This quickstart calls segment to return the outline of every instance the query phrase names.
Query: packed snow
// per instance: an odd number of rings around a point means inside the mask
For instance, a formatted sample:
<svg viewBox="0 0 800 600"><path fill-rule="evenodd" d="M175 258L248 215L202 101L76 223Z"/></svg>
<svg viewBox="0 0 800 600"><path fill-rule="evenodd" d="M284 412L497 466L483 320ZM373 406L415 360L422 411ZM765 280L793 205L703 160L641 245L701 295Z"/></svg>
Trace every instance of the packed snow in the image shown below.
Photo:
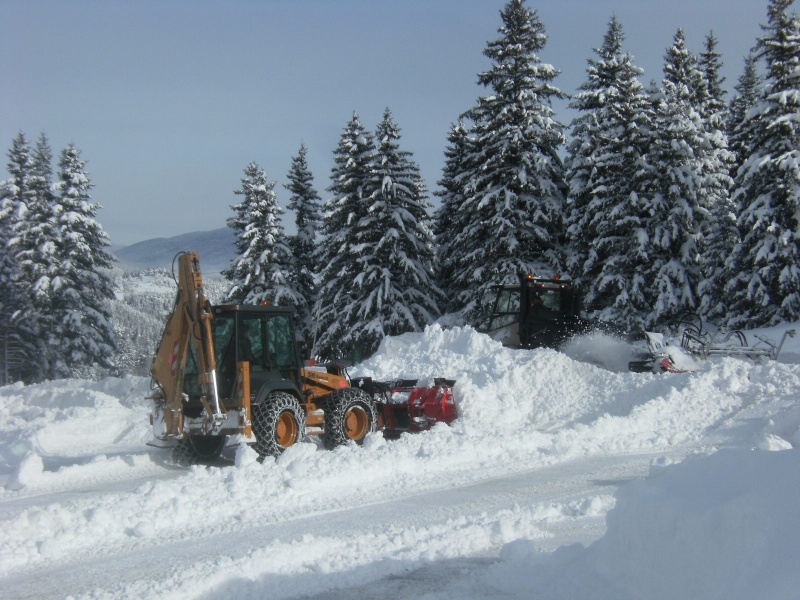
<svg viewBox="0 0 800 600"><path fill-rule="evenodd" d="M776 362L716 357L689 374L637 374L626 369L637 348L630 343L601 336L578 339L563 350L509 350L470 328L431 326L424 332L385 339L377 355L350 370L352 375L380 378L454 378L459 420L392 441L372 433L364 443L325 451L312 438L261 464L249 446L230 446L214 464L181 469L169 461L169 451L148 447L149 380L133 376L96 382L72 380L0 387L0 520L0 587L3 598L388 598L709 599L796 598L800 583L800 509L800 339L790 339ZM776 339L785 327L763 332Z"/></svg>

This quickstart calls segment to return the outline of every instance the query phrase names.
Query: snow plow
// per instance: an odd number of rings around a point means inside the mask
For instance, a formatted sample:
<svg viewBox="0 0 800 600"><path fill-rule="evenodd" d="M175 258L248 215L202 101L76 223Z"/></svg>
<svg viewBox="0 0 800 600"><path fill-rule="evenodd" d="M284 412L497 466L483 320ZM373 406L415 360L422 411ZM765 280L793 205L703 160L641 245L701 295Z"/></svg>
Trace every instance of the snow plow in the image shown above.
<svg viewBox="0 0 800 600"><path fill-rule="evenodd" d="M455 381L436 377L432 384L420 385L420 380L397 380L385 382L374 381L370 378L354 378L350 384L371 394L379 409L380 426L386 438L395 438L406 432L417 432L429 430L434 424L441 422L449 424L458 417L453 389Z"/></svg>
<svg viewBox="0 0 800 600"><path fill-rule="evenodd" d="M543 347L558 348L573 336L598 331L617 335L621 333L612 324L597 320L586 319L581 314L581 295L571 282L557 277L545 278L526 273L519 273L519 284L493 286L496 295L487 327L481 331L508 348L534 348Z"/></svg>
<svg viewBox="0 0 800 600"><path fill-rule="evenodd" d="M382 429L388 438L404 432L423 431L435 422L450 422L456 418L452 380L436 380L433 386L420 386L415 382L378 383L362 379L352 385L343 365L306 366L301 359L294 334L294 308L268 305L211 305L205 295L198 253L188 252L178 254L177 296L155 355L151 371L153 438L148 445L171 448L176 462L185 463L216 459L227 443L251 443L261 457L276 456L308 435L318 436L326 449L350 442L361 444L369 433Z"/></svg>
<svg viewBox="0 0 800 600"><path fill-rule="evenodd" d="M681 320L679 325L680 339L679 344L669 343L661 333L645 332L647 351L644 356L629 363L629 369L634 372L660 372L683 373L698 370L709 357L716 356L745 357L754 360L776 360L787 338L796 336L796 329L786 330L778 342L761 335L754 335L758 342L750 344L745 333L739 330L730 330L718 329L712 332L705 328L702 319L696 315L691 315Z"/></svg>

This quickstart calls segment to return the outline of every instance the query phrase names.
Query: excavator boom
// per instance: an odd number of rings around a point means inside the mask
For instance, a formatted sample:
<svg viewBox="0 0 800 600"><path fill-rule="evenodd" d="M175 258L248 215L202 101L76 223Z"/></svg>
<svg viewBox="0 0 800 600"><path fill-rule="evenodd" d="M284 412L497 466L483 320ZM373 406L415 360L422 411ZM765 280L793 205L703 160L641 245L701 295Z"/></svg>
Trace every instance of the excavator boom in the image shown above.
<svg viewBox="0 0 800 600"><path fill-rule="evenodd" d="M183 417L182 406L186 363L191 343L197 362L198 382L202 393L201 400L211 421L220 423L224 418L224 410L220 403L215 373L216 367L213 336L211 329L212 315L210 305L205 295L198 254L193 252L185 252L178 257L179 264L177 281L178 287L174 308L167 321L152 367L152 378L163 397L165 404L164 416L166 429L165 436L181 437L183 432Z"/></svg>

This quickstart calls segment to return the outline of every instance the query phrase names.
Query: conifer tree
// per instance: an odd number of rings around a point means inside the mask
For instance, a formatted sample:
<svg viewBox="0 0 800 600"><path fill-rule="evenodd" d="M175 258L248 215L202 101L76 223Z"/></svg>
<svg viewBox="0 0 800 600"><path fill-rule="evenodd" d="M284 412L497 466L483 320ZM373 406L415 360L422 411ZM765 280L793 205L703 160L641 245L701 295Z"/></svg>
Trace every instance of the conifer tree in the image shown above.
<svg viewBox="0 0 800 600"><path fill-rule="evenodd" d="M13 285L16 263L8 250L8 243L12 235L15 214L13 207L9 181L1 181L0 186L0 386L13 382L22 364L20 341L19 335L12 326L12 318L17 304L16 291Z"/></svg>
<svg viewBox="0 0 800 600"><path fill-rule="evenodd" d="M725 196L712 206L709 218L703 257L703 269L704 277L698 286L698 291L701 296L699 311L706 319L719 322L727 319L730 300L725 288L735 274L731 272L730 258L740 242L735 205L729 196Z"/></svg>
<svg viewBox="0 0 800 600"><path fill-rule="evenodd" d="M724 119L725 106L724 97L727 91L722 87L725 80L721 73L723 65L721 55L717 50L718 39L714 35L712 30L706 37L704 50L698 58L698 67L701 77L701 85L697 99L703 118L710 118L716 115L718 119Z"/></svg>
<svg viewBox="0 0 800 600"><path fill-rule="evenodd" d="M445 151L445 162L442 178L438 181L439 189L435 193L440 199L440 207L435 211L434 224L434 231L436 250L437 279L440 289L446 290L444 312L457 312L460 307L456 300L468 288L460 287L455 275L467 267L460 252L458 234L466 228L470 217L469 212L463 208L466 201L465 184L465 161L470 151L470 143L469 132L461 118L456 124L452 125L448 138L448 145Z"/></svg>
<svg viewBox="0 0 800 600"><path fill-rule="evenodd" d="M439 316L437 300L438 291L433 280L434 242L426 187L411 153L400 149L400 131L387 108L376 130L377 143L369 187L372 191L367 219L363 224L360 240L359 272L353 281L354 305L357 321L351 325L353 337L358 340L364 354L372 354L385 336L421 330Z"/></svg>
<svg viewBox="0 0 800 600"><path fill-rule="evenodd" d="M316 310L320 333L317 343L317 353L326 358L352 357L358 360L374 352L385 336L421 330L438 316L433 266L434 249L426 187L409 152L400 149L400 133L387 108L377 130L378 146L355 114L343 133L336 151L330 191L334 196L325 204L324 238L320 246L320 262L323 266L322 279Z"/></svg>
<svg viewBox="0 0 800 600"><path fill-rule="evenodd" d="M4 199L8 205L13 207L12 211L18 218L20 211L24 212L26 205L32 203L35 197L35 193L31 185L31 179L33 175L33 157L30 145L24 133L20 132L14 139L7 155L9 160L7 167L10 178L5 181Z"/></svg>
<svg viewBox="0 0 800 600"><path fill-rule="evenodd" d="M696 58L686 49L684 33L679 29L665 57L664 79L655 101L654 125L651 131L648 178L641 189L646 199L646 210L651 214L644 229L649 246L649 264L645 274L652 312L648 318L647 327L662 325L688 312L695 312L700 304L697 287L701 279L699 237L711 203L705 187L703 160L708 144L697 100L701 76L696 67Z"/></svg>
<svg viewBox="0 0 800 600"><path fill-rule="evenodd" d="M757 68L757 60L755 54L751 52L745 57L744 68L743 72L734 88L737 94L730 102L726 126L733 158L730 174L735 177L739 169L748 156L751 145L751 141L748 136L750 132L745 125L748 112L758 101L760 96L762 83Z"/></svg>
<svg viewBox="0 0 800 600"><path fill-rule="evenodd" d="M650 103L638 78L643 72L634 65L632 56L622 51L623 34L621 25L616 18L612 18L602 46L594 51L598 58L589 60L588 77L572 100L571 107L583 113L573 121L567 168L569 196L567 267L585 291L585 301L588 308L594 308L601 319L615 322L632 332L641 330L650 309L646 302L641 273L647 259L647 248L641 233L647 218L639 201L635 185L638 171L643 168L643 157L647 154L646 139L641 133L650 128Z"/></svg>
<svg viewBox="0 0 800 600"><path fill-rule="evenodd" d="M375 190L374 173L375 144L373 136L360 122L355 112L341 135L337 148L334 152L334 166L331 173L331 184L328 190L332 195L323 205L323 238L319 244L320 283L314 311L318 330L314 354L326 359L336 359L352 356L355 348L363 341L353 331L362 318L358 311L363 298L360 291L355 288L354 281L361 272L366 230L370 225L370 208Z"/></svg>
<svg viewBox="0 0 800 600"><path fill-rule="evenodd" d="M8 247L17 264L17 286L21 301L20 312L16 317L26 332L25 336L36 360L28 363L23 379L28 382L56 376L53 367L59 356L60 349L49 341L49 335L55 328L53 308L53 291L52 282L58 267L58 259L55 254L57 243L54 219L55 202L51 189L52 168L49 162L52 156L46 137L42 134L34 151L29 153L29 162L26 169L20 169L21 163L9 167L12 177L18 181L17 212L13 234ZM25 140L21 133L15 142L14 153Z"/></svg>
<svg viewBox="0 0 800 600"><path fill-rule="evenodd" d="M699 159L701 179L703 187L698 200L707 210L709 216L700 222L698 246L701 254L702 279L698 284L699 312L709 319L715 320L726 316L728 301L724 288L728 275L725 264L738 241L738 231L736 225L736 211L730 197L730 191L733 183L730 173L734 163L734 155L729 149L726 123L727 109L724 99L725 91L722 87L724 80L720 73L722 66L721 55L716 51L717 39L710 32L706 39L704 52L700 56L698 63L701 79L700 92L698 96L698 111L702 118L704 134L696 154Z"/></svg>
<svg viewBox="0 0 800 600"><path fill-rule="evenodd" d="M110 245L108 237L95 218L100 205L92 203L89 192L93 187L78 149L70 144L60 155L58 181L54 188L59 198L53 209L56 268L51 281L52 293L53 329L49 333L49 342L59 350L51 365L51 377L88 377L97 373L97 367L111 367L116 346L110 312L110 302L114 297L113 285L108 271L113 265L113 257L105 251Z"/></svg>
<svg viewBox="0 0 800 600"><path fill-rule="evenodd" d="M561 270L560 241L562 229L565 189L562 164L557 149L565 142L564 127L555 119L551 101L565 95L551 83L558 73L551 65L542 63L538 55L548 41L543 26L535 10L528 10L523 0L510 0L501 12L501 37L488 43L484 53L493 63L489 70L479 74L478 82L490 90L465 116L472 121L470 155L464 159L464 188L466 199L461 209L471 215L464 230L456 232L450 246L459 256L448 261L456 267L453 278L460 292L456 300L468 322L479 324L484 321L491 306L493 284L516 281L519 271L553 272Z"/></svg>
<svg viewBox="0 0 800 600"><path fill-rule="evenodd" d="M235 215L227 220L228 226L234 230L237 255L223 275L232 283L227 294L227 301L245 304L259 304L266 302L277 305L297 305L303 299L292 286L289 278L291 253L280 218L283 212L277 201L274 190L275 182L269 182L265 171L252 161L244 170L241 189L233 192L243 197L241 202L232 206Z"/></svg>
<svg viewBox="0 0 800 600"><path fill-rule="evenodd" d="M14 243L20 217L33 194L29 188L32 166L31 150L23 133L19 133L14 139L9 150L7 168L10 178L2 182L0 193L0 274L0 355L2 359L1 382L6 383L29 376L25 371L33 363L30 359L36 352L30 321L26 317L30 310L27 298L28 288L19 271L19 262L16 256L17 247Z"/></svg>
<svg viewBox="0 0 800 600"><path fill-rule="evenodd" d="M36 145L32 154L31 168L29 182L29 187L37 202L43 205L52 206L55 202L55 195L52 189L52 152L46 136L43 132L37 141Z"/></svg>
<svg viewBox="0 0 800 600"><path fill-rule="evenodd" d="M292 194L287 207L295 213L296 234L289 239L292 256L290 280L298 292L298 323L297 332L301 342L309 348L313 342L314 330L312 310L316 297L316 287L315 274L318 270L315 257L317 232L321 225L320 203L321 199L313 184L313 177L308 165L306 147L302 144L297 155L292 160L291 167L288 174L289 184L284 187Z"/></svg>
<svg viewBox="0 0 800 600"><path fill-rule="evenodd" d="M787 12L793 0L770 0L768 8L768 24L761 27L765 34L758 39L757 50L766 63L764 94L748 113L742 126L743 138L749 141L749 155L736 174L734 200L742 209L738 222L743 240L732 258L732 271L739 274L729 282L728 291L733 297L729 323L734 327L768 325L800 319L800 193L800 99L800 18Z"/></svg>

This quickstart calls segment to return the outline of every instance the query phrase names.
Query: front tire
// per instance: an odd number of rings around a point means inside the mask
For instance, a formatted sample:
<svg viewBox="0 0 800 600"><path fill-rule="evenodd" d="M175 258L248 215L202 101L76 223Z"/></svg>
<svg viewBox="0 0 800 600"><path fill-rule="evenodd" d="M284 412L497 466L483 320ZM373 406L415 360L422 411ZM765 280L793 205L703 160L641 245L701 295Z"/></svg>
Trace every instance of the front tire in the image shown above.
<svg viewBox="0 0 800 600"><path fill-rule="evenodd" d="M280 455L285 449L302 440L305 434L306 419L305 414L297 398L290 394L285 392L276 391L271 393L259 404L252 407L252 427L257 440L254 448L261 458Z"/></svg>
<svg viewBox="0 0 800 600"><path fill-rule="evenodd" d="M322 436L323 445L329 450L352 440L361 445L367 434L376 431L377 425L377 413L371 396L359 388L343 388L332 392L328 396L325 409L325 430Z"/></svg>

